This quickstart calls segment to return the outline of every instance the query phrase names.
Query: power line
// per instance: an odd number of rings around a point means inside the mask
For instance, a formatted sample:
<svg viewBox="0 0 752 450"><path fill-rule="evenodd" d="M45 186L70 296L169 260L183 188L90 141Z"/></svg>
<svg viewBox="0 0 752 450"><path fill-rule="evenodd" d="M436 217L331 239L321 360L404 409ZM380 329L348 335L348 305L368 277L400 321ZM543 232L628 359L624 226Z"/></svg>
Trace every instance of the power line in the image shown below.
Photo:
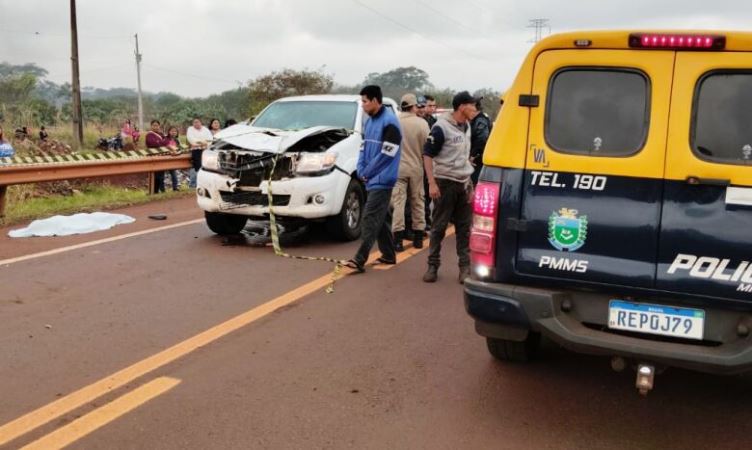
<svg viewBox="0 0 752 450"><path fill-rule="evenodd" d="M476 59L487 61L491 60L467 51L462 48L456 47L445 42L433 39L414 29L402 23L397 21L373 8L363 3L359 0L352 0L353 2L377 15L395 25L403 29L415 34L428 41L439 44L454 51L461 52Z"/></svg>
<svg viewBox="0 0 752 450"><path fill-rule="evenodd" d="M475 33L477 31L467 26L463 23L445 14L439 10L435 8L428 3L422 0L414 0L419 3L436 14L454 23L462 28L471 32Z"/></svg>

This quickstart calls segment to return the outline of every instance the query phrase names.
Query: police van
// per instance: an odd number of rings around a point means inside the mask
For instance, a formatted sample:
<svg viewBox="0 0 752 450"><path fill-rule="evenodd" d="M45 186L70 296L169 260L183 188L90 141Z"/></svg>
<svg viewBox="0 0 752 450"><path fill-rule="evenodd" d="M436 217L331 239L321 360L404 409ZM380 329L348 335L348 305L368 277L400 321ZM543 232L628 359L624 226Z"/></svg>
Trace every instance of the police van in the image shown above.
<svg viewBox="0 0 752 450"><path fill-rule="evenodd" d="M485 149L484 167L474 200L474 218L470 241L473 278L465 283L465 306L492 355L500 360L526 360L533 356L542 335L572 351L612 357L613 368L637 367L637 386L643 394L652 388L655 371L670 366L726 375L752 369L752 138L752 33L724 32L611 32L571 32L548 37L531 49L505 99L505 103Z"/></svg>

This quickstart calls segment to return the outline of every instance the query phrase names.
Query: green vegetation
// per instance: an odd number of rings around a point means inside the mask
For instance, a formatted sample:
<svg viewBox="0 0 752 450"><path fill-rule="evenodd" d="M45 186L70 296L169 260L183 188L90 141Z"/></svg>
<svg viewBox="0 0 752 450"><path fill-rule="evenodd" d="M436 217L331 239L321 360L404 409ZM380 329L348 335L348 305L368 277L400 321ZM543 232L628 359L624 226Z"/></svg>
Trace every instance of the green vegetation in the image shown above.
<svg viewBox="0 0 752 450"><path fill-rule="evenodd" d="M182 197L193 195L192 191L169 192L153 195L148 195L146 189L130 189L108 185L95 185L91 184L83 187L72 195L52 195L36 198L26 198L30 192L34 189L32 185L11 186L8 190L8 202L4 224L8 225L30 220L38 219L60 214L64 215L82 212L91 212L118 208L150 202L150 201Z"/></svg>
<svg viewBox="0 0 752 450"><path fill-rule="evenodd" d="M218 118L222 122L230 118L240 121L256 114L270 102L285 96L330 93L357 94L362 86L368 84L379 84L386 95L397 100L406 92L434 95L440 107L449 107L455 91L435 87L424 70L412 66L397 68L379 73L368 73L360 84L349 86L336 84L333 75L318 69L284 69L257 77L241 87L203 98L185 98L169 92L144 93L144 120L157 119L166 125L188 126L193 117ZM51 133L51 138L70 143L71 93L69 83L57 84L45 79L48 71L34 64L14 65L0 61L0 124L4 125L6 132L22 126L30 127L35 133L42 124L49 129L54 126L60 133ZM98 138L114 135L126 118L134 119L137 114L137 99L135 90L128 88L101 89L88 87L82 89L82 107L86 132L84 148L93 148ZM492 89L475 90L474 95L484 97L484 109L493 119L498 111L500 92Z"/></svg>

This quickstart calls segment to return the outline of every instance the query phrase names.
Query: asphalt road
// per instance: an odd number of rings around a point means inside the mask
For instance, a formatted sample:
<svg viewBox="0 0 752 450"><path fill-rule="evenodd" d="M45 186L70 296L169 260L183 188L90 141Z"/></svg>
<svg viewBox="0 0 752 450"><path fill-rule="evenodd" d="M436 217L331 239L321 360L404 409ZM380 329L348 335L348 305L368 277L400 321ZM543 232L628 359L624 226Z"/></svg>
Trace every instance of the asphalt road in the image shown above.
<svg viewBox="0 0 752 450"><path fill-rule="evenodd" d="M540 359L524 366L494 362L463 309L452 238L448 239L439 281L431 286L419 281L425 266L425 251L403 254L401 263L387 270L371 266L365 274L347 275L336 283L334 293L325 293L332 264L278 258L260 237L227 241L210 233L190 198L135 207L120 211L135 216L137 223L86 236L13 240L0 233L0 448L50 448L62 445L83 449L156 448L407 448L455 449L460 448L641 448L739 448L750 444L752 376L718 377L672 369L656 378L656 389L643 399L635 392L633 372L613 373L606 359L572 354L545 342ZM356 243L336 243L317 228L286 240L290 253L343 258L353 255ZM166 212L167 221L149 221L148 214ZM49 251L76 245L67 251Z"/></svg>

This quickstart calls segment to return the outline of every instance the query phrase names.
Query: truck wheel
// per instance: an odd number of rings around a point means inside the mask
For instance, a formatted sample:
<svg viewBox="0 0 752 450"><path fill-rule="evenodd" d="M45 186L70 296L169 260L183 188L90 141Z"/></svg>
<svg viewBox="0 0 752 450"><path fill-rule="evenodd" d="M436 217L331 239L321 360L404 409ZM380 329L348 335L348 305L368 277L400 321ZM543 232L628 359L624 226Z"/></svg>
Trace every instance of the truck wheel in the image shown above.
<svg viewBox="0 0 752 450"><path fill-rule="evenodd" d="M521 362L527 362L534 358L540 343L540 334L536 333L530 332L526 340L522 341L513 341L488 337L486 338L488 351L495 358L502 361Z"/></svg>
<svg viewBox="0 0 752 450"><path fill-rule="evenodd" d="M245 227L247 220L246 216L230 214L207 212L205 212L205 217L206 223L210 230L219 235L231 235L240 233Z"/></svg>
<svg viewBox="0 0 752 450"><path fill-rule="evenodd" d="M339 239L345 241L351 241L359 238L361 234L361 226L363 210L363 206L365 202L365 194L362 185L355 180L351 180L348 186L340 213L327 219L327 230Z"/></svg>

